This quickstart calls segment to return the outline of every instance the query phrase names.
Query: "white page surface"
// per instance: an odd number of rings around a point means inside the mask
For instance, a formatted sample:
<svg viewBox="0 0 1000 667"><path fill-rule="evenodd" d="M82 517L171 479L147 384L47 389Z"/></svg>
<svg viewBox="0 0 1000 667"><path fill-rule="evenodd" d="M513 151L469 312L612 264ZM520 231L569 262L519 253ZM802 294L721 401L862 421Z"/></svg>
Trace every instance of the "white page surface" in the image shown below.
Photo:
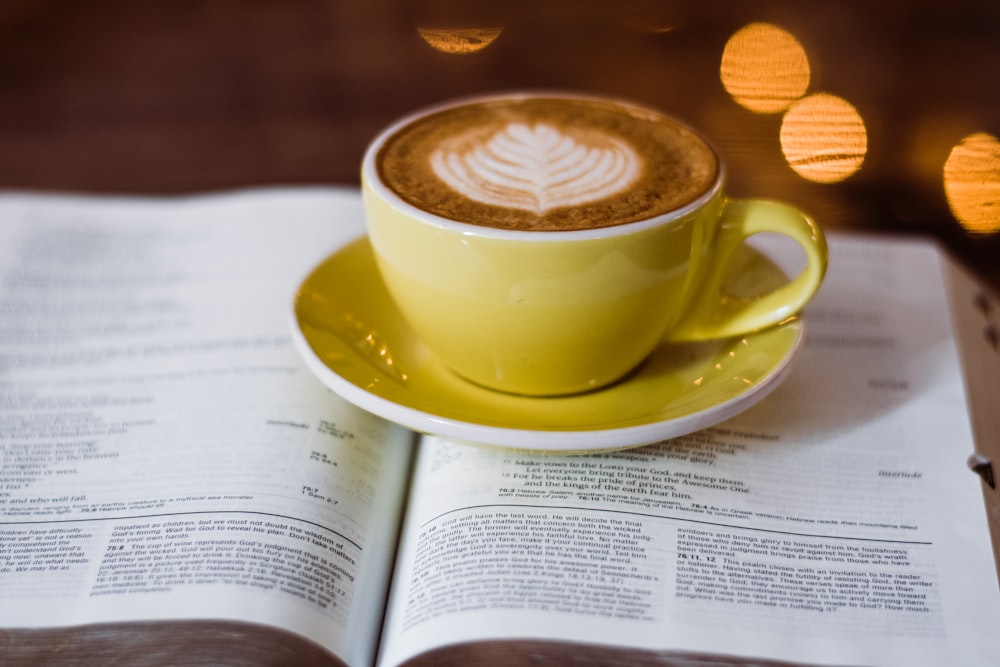
<svg viewBox="0 0 1000 667"><path fill-rule="evenodd" d="M1000 601L979 482L964 463L973 449L961 372L949 320L940 256L932 244L834 235L828 280L808 310L805 345L788 380L758 406L716 427L652 447L587 457L544 456L473 448L429 438L422 444L400 566L394 581L392 619L383 658L386 665L445 643L491 639L558 639L664 652L691 652L821 664L918 665L1000 665L1000 647L994 627Z"/></svg>
<svg viewBox="0 0 1000 667"><path fill-rule="evenodd" d="M216 617L283 625L335 650L352 664L371 664L405 483L412 434L345 404L307 371L290 341L288 320L294 291L306 272L336 245L362 232L360 197L347 189L260 190L179 200L6 195L0 199L0 555L0 627L54 626L109 621Z"/></svg>

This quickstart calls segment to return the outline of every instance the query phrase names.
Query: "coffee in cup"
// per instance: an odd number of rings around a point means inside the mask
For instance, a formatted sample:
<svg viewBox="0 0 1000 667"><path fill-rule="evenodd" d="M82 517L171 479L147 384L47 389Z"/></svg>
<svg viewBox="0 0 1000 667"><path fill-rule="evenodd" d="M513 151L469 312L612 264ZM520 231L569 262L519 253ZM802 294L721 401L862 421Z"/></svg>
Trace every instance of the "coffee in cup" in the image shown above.
<svg viewBox="0 0 1000 667"><path fill-rule="evenodd" d="M724 171L715 151L698 133L671 117L628 102L584 95L513 93L451 102L411 115L381 132L368 148L361 168L366 223L380 273L399 309L418 336L454 372L472 382L499 391L542 396L568 394L597 389L624 377L660 344L738 336L773 325L796 313L819 288L827 264L826 245L821 231L806 215L786 204L762 200L730 200L724 193ZM763 231L791 237L805 252L808 264L801 274L777 289L748 299L725 293L731 254L750 236Z"/></svg>
<svg viewBox="0 0 1000 667"><path fill-rule="evenodd" d="M624 114L622 105L601 100L534 97L517 100L502 99L452 107L418 118L387 138L374 160L379 179L403 200L425 212L451 220L488 227L529 231L580 230L628 223L662 215L690 204L711 189L718 172L718 160L707 144L681 124L633 107Z"/></svg>

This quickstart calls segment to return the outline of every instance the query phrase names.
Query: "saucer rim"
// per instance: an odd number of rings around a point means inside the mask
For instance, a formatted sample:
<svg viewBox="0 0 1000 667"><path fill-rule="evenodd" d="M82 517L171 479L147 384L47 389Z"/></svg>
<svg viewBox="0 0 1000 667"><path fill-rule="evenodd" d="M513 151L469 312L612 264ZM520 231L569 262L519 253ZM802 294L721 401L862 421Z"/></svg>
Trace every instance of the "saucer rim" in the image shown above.
<svg viewBox="0 0 1000 667"><path fill-rule="evenodd" d="M337 373L322 360L307 338L298 315L301 289L323 265L349 246L367 234L362 234L341 241L298 282L291 304L290 327L294 344L311 372L329 389L345 400L366 411L421 434L436 436L469 444L516 450L555 453L590 453L619 450L643 446L686 435L719 423L746 410L761 401L776 389L790 371L803 344L805 328L801 315L797 318L796 337L777 362L756 382L734 397L688 414L627 426L581 429L563 428L541 429L498 426L442 416L391 400L367 390Z"/></svg>

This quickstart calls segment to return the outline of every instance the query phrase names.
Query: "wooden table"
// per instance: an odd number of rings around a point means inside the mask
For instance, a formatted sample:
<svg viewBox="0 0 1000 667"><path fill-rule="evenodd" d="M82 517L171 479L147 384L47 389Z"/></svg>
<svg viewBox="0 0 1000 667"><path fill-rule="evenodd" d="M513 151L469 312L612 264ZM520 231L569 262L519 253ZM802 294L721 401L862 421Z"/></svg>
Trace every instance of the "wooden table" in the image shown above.
<svg viewBox="0 0 1000 667"><path fill-rule="evenodd" d="M673 112L702 130L714 141L728 166L732 192L782 198L806 208L826 228L930 234L940 239L983 279L1000 289L1000 233L972 236L960 225L945 188L945 166L952 152L970 137L1000 136L1000 2L943 2L716 2L515 0L474 4L448 0L298 0L294 2L158 0L6 0L0 7L0 188L145 194L184 193L272 184L356 183L359 157L376 130L407 110L454 96L512 88L577 89L626 97ZM792 108L825 94L854 108L865 132L861 167L835 182L817 182L796 172L785 154L781 138ZM740 104L726 79L724 57L741 29L760 22L781 28L794 44L778 43L763 61L729 62L729 75L798 75L804 57L808 78L789 94L790 109L757 113ZM997 155L993 154L991 188L980 194L979 208L1000 219ZM839 158L836 147L825 148L828 161Z"/></svg>

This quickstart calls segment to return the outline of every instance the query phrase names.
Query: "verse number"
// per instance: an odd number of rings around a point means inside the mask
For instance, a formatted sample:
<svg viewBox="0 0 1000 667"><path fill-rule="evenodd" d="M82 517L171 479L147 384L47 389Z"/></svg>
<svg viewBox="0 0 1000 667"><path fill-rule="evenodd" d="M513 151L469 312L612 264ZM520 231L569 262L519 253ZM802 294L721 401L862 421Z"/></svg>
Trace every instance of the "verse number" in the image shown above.
<svg viewBox="0 0 1000 667"><path fill-rule="evenodd" d="M713 563L718 559L714 556L708 556L697 554L682 553L678 553L678 558L683 560L687 560L700 562Z"/></svg>

